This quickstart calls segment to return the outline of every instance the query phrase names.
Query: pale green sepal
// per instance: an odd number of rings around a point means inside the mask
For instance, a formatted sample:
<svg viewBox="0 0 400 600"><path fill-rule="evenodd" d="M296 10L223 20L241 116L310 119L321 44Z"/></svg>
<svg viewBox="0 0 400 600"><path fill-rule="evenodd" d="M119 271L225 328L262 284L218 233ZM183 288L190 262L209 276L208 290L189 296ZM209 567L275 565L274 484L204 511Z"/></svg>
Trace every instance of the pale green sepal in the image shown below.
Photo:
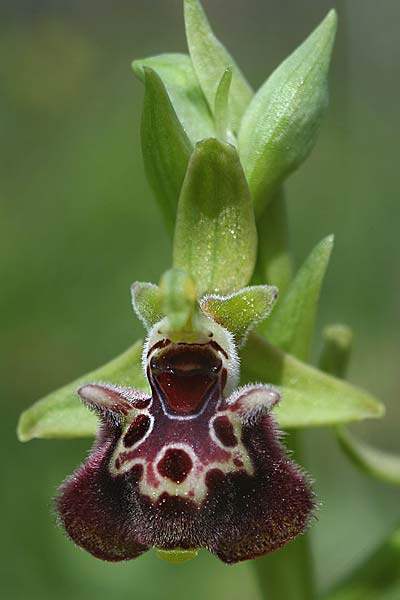
<svg viewBox="0 0 400 600"><path fill-rule="evenodd" d="M192 560L198 556L199 549L181 549L177 548L172 550L156 549L156 554L160 559L173 564L180 564Z"/></svg>
<svg viewBox="0 0 400 600"><path fill-rule="evenodd" d="M364 472L373 477L394 485L400 485L400 456L385 452L377 449L356 439L350 432L343 427L339 427L337 431L338 440L342 448L352 461Z"/></svg>
<svg viewBox="0 0 400 600"><path fill-rule="evenodd" d="M273 73L256 94L243 117L239 133L238 142L239 151L254 200L256 215L260 215L274 192L285 177L302 163L312 149L328 99L327 84L327 77L337 22L336 12L333 9L315 30Z"/></svg>
<svg viewBox="0 0 400 600"><path fill-rule="evenodd" d="M283 297L292 278L293 267L292 263L292 259L289 247L289 237L288 222L286 204L282 187L280 187L257 221L258 239L258 250L255 274L257 283L265 283L278 287L281 299Z"/></svg>
<svg viewBox="0 0 400 600"><path fill-rule="evenodd" d="M183 270L192 276L197 286L198 297L212 293L226 295L245 287L249 281L253 272L256 257L257 237L252 200L236 149L231 145L215 139L210 139L198 143L191 157L179 201L174 239L173 262L175 268Z"/></svg>
<svg viewBox="0 0 400 600"><path fill-rule="evenodd" d="M324 328L322 334L324 343L319 361L319 368L323 371L340 378L345 378L347 371L352 348L353 336L353 332L348 326L341 324L333 324Z"/></svg>
<svg viewBox="0 0 400 600"><path fill-rule="evenodd" d="M220 140L235 143L234 137L229 128L229 95L232 78L232 69L228 68L223 74L217 89L215 100L215 107L214 111L217 135Z"/></svg>
<svg viewBox="0 0 400 600"><path fill-rule="evenodd" d="M169 329L174 332L187 331L191 329L192 325L192 319L196 306L196 288L192 278L183 271L176 269L171 269L162 276L160 283L160 288L162 293L163 307L163 314L168 317L169 325Z"/></svg>
<svg viewBox="0 0 400 600"><path fill-rule="evenodd" d="M25 442L35 438L73 438L94 436L98 427L98 418L81 403L76 392L81 385L92 382L103 382L146 390L147 384L142 368L141 360L142 350L142 342L138 341L132 347L110 362L95 370L80 377L76 380L64 387L51 393L37 402L21 414L18 425L17 434L20 441Z"/></svg>
<svg viewBox="0 0 400 600"><path fill-rule="evenodd" d="M162 292L158 286L154 284L146 282L135 282L131 288L132 305L135 312L138 317L143 323L147 330L148 330L164 317Z"/></svg>
<svg viewBox="0 0 400 600"><path fill-rule="evenodd" d="M172 233L175 220L177 203L188 163L192 150L192 145L177 116L165 87L159 75L153 70L145 67L145 92L141 130L142 149L146 174L161 209L168 228Z"/></svg>
<svg viewBox="0 0 400 600"><path fill-rule="evenodd" d="M200 301L200 307L205 314L227 329L234 335L237 346L242 346L245 342L249 333L256 325L269 316L278 296L278 291L276 287L264 285L266 286L251 286L237 292L229 296L224 296L210 295L203 297Z"/></svg>
<svg viewBox="0 0 400 600"><path fill-rule="evenodd" d="M313 330L321 288L334 244L334 237L331 235L322 240L313 250L298 272L285 295L278 304L270 319L261 326L261 330L271 343L301 359L308 361L311 347Z"/></svg>
<svg viewBox="0 0 400 600"><path fill-rule="evenodd" d="M193 65L195 71L211 110L214 110L216 93L222 75L228 68L232 68L232 81L230 99L230 108L231 126L234 133L238 132L239 127L242 116L250 102L253 95L251 88L233 59L211 30L210 25L199 0L184 0L184 10L186 34L189 50Z"/></svg>
<svg viewBox="0 0 400 600"><path fill-rule="evenodd" d="M322 426L341 424L360 421L367 418L378 418L384 414L384 408L382 404L367 392L348 383L324 373L273 346L260 336L253 333L241 352L242 360L242 383L261 382L276 385L281 389L282 399L275 412L280 424L284 428L296 428Z"/></svg>
<svg viewBox="0 0 400 600"><path fill-rule="evenodd" d="M163 82L167 91L175 111L182 126L193 145L202 139L213 137L216 133L213 118L204 95L200 87L189 56L185 54L175 53L167 53L147 58L136 60L132 63L133 71L141 81L145 81L144 67L149 67L157 73Z"/></svg>

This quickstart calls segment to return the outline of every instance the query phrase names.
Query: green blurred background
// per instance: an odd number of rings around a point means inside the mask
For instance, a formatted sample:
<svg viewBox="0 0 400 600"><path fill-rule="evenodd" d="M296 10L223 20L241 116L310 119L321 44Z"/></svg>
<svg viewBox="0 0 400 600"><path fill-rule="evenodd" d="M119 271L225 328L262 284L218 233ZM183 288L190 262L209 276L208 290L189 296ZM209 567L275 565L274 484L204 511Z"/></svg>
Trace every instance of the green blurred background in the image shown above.
<svg viewBox="0 0 400 600"><path fill-rule="evenodd" d="M130 308L129 287L133 279L156 281L170 264L171 247L145 178L141 157L139 129L143 89L130 72L131 59L166 51L185 51L181 4L179 0L83 0L2 0L0 27L0 99L1 153L0 202L2 443L0 581L2 596L7 599L136 599L260 599L249 563L228 568L203 551L197 560L180 567L160 562L152 552L130 564L106 565L74 547L55 526L51 502L58 485L86 455L91 441L35 441L23 446L14 438L18 413L42 395L113 357L144 333ZM388 404L386 420L355 427L356 432L385 449L400 451L398 431L400 422L398 336L400 295L399 262L399 169L397 164L399 128L398 29L400 6L397 0L342 0L204 0L204 5L217 32L231 50L254 86L258 86L278 63L310 32L333 4L339 10L340 25L331 78L331 106L317 146L308 162L289 180L288 189L293 249L298 265L318 240L334 231L337 242L322 299L319 326L338 320L351 324L356 334L350 380L370 389ZM372 481L357 472L340 454L330 430L307 431L308 467L314 477L322 506L313 537L319 585L322 589L355 567L386 535L400 518L399 491Z"/></svg>

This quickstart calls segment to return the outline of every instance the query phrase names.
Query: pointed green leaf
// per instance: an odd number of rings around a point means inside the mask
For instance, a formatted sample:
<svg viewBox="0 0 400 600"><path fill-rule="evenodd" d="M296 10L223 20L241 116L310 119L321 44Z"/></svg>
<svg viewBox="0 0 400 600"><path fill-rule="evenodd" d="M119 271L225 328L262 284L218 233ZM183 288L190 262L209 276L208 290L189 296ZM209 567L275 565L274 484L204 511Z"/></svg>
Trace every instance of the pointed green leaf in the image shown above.
<svg viewBox="0 0 400 600"><path fill-rule="evenodd" d="M192 276L196 284L199 297L207 293L229 294L245 286L252 275L256 258L257 236L252 201L236 149L232 146L215 139L209 139L197 144L190 161L179 201L174 241L174 267L185 271Z"/></svg>
<svg viewBox="0 0 400 600"><path fill-rule="evenodd" d="M104 382L142 389L146 389L147 385L141 364L142 342L138 341L129 349L122 354L105 365L81 377L64 387L51 393L22 413L19 421L17 433L20 441L25 442L35 438L73 438L93 436L96 432L98 424L97 417L80 402L76 392L80 385L91 382Z"/></svg>
<svg viewBox="0 0 400 600"><path fill-rule="evenodd" d="M176 269L171 269L163 274L160 285L163 301L163 312L168 318L170 328L173 332L186 331L191 328L192 318L196 305L196 288L192 279L183 271Z"/></svg>
<svg viewBox="0 0 400 600"><path fill-rule="evenodd" d="M174 109L183 128L193 145L202 139L215 136L215 129L211 113L204 95L200 87L189 56L184 54L169 53L134 61L132 65L133 71L141 81L145 82L145 67L151 68L157 73L164 84Z"/></svg>
<svg viewBox="0 0 400 600"><path fill-rule="evenodd" d="M309 360L313 328L322 284L334 243L334 236L328 236L316 246L300 269L284 297L279 304L269 320L262 327L262 331L271 343L303 360Z"/></svg>
<svg viewBox="0 0 400 600"><path fill-rule="evenodd" d="M228 68L223 74L217 89L215 100L215 109L214 109L216 128L218 137L223 141L233 142L233 136L229 129L229 95L232 78L232 69Z"/></svg>
<svg viewBox="0 0 400 600"><path fill-rule="evenodd" d="M237 292L229 296L208 295L201 299L200 304L202 311L215 321L227 329L234 334L237 345L240 346L244 344L250 331L260 322L268 317L276 301L278 293L277 288L270 286L251 286Z"/></svg>
<svg viewBox="0 0 400 600"><path fill-rule="evenodd" d="M343 424L362 420L368 418L377 418L383 416L384 410L383 405L368 393L356 387L324 373L304 363L273 346L260 336L251 333L248 343L242 351L242 375L243 383L259 381L276 385L280 387L282 392L282 399L277 407L276 412L280 425L285 428L294 428Z"/></svg>
<svg viewBox="0 0 400 600"><path fill-rule="evenodd" d="M257 221L258 239L258 251L256 267L256 278L258 283L265 283L276 286L279 290L282 299L292 278L292 260L289 248L289 237L287 213L285 200L282 188L279 188L273 199L264 210L261 216Z"/></svg>
<svg viewBox="0 0 400 600"><path fill-rule="evenodd" d="M164 85L162 81L155 71L145 67L145 94L143 110L141 132L143 157L147 176L161 209L168 228L172 233L175 220L176 210L179 195L192 149L192 145L176 114Z"/></svg>
<svg viewBox="0 0 400 600"><path fill-rule="evenodd" d="M349 431L342 427L337 429L338 440L342 448L352 461L363 471L369 475L386 482L396 485L400 485L400 456L385 452L377 449L356 439Z"/></svg>
<svg viewBox="0 0 400 600"><path fill-rule="evenodd" d="M345 378L352 348L353 332L348 326L340 324L333 324L324 328L322 335L324 343L319 361L319 368L323 371L340 378Z"/></svg>
<svg viewBox="0 0 400 600"><path fill-rule="evenodd" d="M327 77L336 28L337 19L335 11L330 11L326 18L295 52L278 67L256 94L243 117L238 140L239 151L253 197L257 216L261 214L266 203L271 200L274 192L287 175L299 166L309 154L315 142L318 130L327 102Z"/></svg>
<svg viewBox="0 0 400 600"><path fill-rule="evenodd" d="M231 129L236 133L239 128L241 118L251 100L253 93L248 83L233 59L211 30L208 20L201 5L198 0L185 0L184 6L186 35L191 58L197 76L211 110L214 110L216 93L222 74L230 67L233 73L230 98Z"/></svg>
<svg viewBox="0 0 400 600"><path fill-rule="evenodd" d="M154 284L146 282L135 282L131 288L132 305L137 316L143 323L146 329L150 329L154 324L158 322L164 317L163 306L163 300L160 288Z"/></svg>

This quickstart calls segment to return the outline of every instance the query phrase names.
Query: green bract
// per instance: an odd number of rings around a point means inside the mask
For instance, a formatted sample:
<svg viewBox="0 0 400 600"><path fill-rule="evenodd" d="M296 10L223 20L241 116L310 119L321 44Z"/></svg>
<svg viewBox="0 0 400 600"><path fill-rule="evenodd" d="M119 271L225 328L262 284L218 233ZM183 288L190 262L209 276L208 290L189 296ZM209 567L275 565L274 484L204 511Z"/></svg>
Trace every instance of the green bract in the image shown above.
<svg viewBox="0 0 400 600"><path fill-rule="evenodd" d="M232 67L225 70L222 76L216 92L215 101L215 110L214 108L215 119L218 137L223 141L234 141L233 135L230 130L229 107L229 94L232 81Z"/></svg>
<svg viewBox="0 0 400 600"><path fill-rule="evenodd" d="M174 240L173 258L174 266L185 271L192 276L197 286L199 296L209 293L229 294L247 285L253 272L257 248L257 236L254 215L250 193L236 149L231 145L215 139L209 139L197 144L190 161L179 201Z"/></svg>
<svg viewBox="0 0 400 600"><path fill-rule="evenodd" d="M159 75L152 69L144 67L146 87L143 110L141 131L143 156L147 176L158 201L168 227L172 232L175 219L177 202L192 148L189 138L177 116L165 87Z"/></svg>
<svg viewBox="0 0 400 600"><path fill-rule="evenodd" d="M211 110L214 110L218 86L222 76L228 67L232 69L232 79L230 99L230 113L232 130L236 133L238 131L241 118L253 95L251 88L233 59L224 47L215 36L211 29L206 16L198 0L184 0L186 33L188 45L194 69Z"/></svg>
<svg viewBox="0 0 400 600"><path fill-rule="evenodd" d="M327 76L336 27L336 13L332 10L321 24L293 54L280 65L256 94L243 117L239 133L239 151L254 199L257 214L261 214L264 207L271 199L277 187L288 174L301 164L313 147L324 110L327 103Z"/></svg>
<svg viewBox="0 0 400 600"><path fill-rule="evenodd" d="M133 61L132 67L135 73L141 81L145 82L145 67L153 69L161 79L166 89L177 116L186 134L193 145L202 139L215 136L215 129L212 116L205 98L199 85L189 55L177 53L173 54L163 54L145 59Z"/></svg>
<svg viewBox="0 0 400 600"><path fill-rule="evenodd" d="M272 343L304 360L309 360L313 329L322 282L326 271L333 246L334 240L333 236L328 236L317 245L301 268L284 296L269 320L263 325L262 330Z"/></svg>

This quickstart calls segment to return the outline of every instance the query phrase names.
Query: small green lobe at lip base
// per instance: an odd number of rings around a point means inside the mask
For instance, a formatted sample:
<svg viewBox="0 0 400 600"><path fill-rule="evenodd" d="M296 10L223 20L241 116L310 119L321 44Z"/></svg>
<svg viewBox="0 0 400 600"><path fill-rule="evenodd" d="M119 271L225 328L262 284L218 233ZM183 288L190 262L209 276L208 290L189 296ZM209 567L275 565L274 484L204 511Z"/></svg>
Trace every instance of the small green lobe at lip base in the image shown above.
<svg viewBox="0 0 400 600"><path fill-rule="evenodd" d="M178 549L170 550L156 549L156 554L160 559L169 563L176 564L180 564L192 560L197 557L198 553L198 549L189 549L191 550L180 549L176 548Z"/></svg>

